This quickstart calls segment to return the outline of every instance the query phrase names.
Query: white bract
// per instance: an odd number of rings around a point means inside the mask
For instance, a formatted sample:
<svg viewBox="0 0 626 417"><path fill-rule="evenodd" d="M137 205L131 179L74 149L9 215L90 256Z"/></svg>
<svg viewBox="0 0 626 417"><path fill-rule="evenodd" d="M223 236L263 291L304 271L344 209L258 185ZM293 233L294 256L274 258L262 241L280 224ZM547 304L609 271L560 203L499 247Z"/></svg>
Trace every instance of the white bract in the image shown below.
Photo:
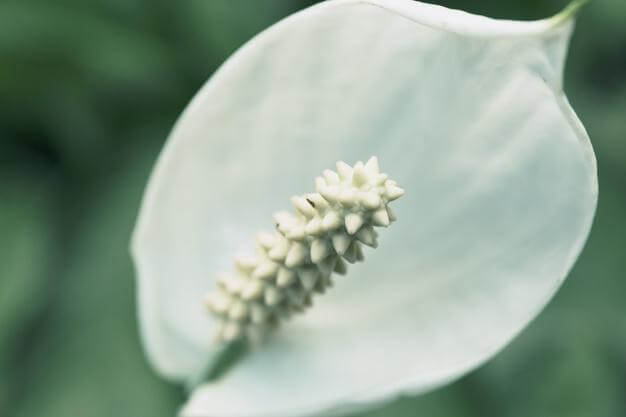
<svg viewBox="0 0 626 417"><path fill-rule="evenodd" d="M393 208L401 221L381 236L381 245L339 281L307 313L288 322L219 379L199 386L181 412L185 417L283 417L347 412L406 393L416 394L438 387L472 370L498 352L538 314L559 287L581 251L589 231L597 202L596 162L588 137L562 91L562 72L573 21L572 8L550 19L528 22L495 20L407 0L334 0L317 5L285 19L259 35L233 55L201 90L178 122L149 182L134 236L133 251L138 277L139 311L143 341L152 364L162 375L177 381L192 381L219 350L210 340L219 322L205 311L203 295L216 286L215 272L227 269L236 250L250 246L249 236L265 227L272 213L282 208L286 197L308 189L311 179L337 160L356 161L374 155L408 193Z"/></svg>

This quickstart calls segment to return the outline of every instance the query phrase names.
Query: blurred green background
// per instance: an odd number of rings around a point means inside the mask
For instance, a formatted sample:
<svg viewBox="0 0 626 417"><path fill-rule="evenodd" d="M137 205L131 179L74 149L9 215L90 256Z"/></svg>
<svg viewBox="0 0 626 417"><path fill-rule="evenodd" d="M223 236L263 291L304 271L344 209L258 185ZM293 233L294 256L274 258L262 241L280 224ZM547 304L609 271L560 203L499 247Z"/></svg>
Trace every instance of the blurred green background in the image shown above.
<svg viewBox="0 0 626 417"><path fill-rule="evenodd" d="M147 366L139 343L135 313L133 271L127 248L142 192L153 163L177 115L216 67L247 39L283 17L315 2L300 0L0 0L0 416L23 417L173 416L184 398L183 390L160 380ZM564 83L571 102L589 131L598 158L601 191L597 217L589 242L570 277L547 309L513 344L485 366L449 387L421 397L402 399L362 416L496 416L500 417L553 416L626 416L626 144L626 0L595 0L582 12L572 44ZM564 8L567 0L497 1L442 0L440 4L494 17L525 19L546 17Z"/></svg>

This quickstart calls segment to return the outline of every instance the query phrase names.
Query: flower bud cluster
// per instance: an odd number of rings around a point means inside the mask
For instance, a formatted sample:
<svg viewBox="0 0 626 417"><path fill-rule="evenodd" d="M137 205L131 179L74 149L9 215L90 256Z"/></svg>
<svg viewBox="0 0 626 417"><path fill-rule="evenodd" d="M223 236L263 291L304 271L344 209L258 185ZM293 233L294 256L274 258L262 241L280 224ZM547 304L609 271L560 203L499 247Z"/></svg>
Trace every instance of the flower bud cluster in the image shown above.
<svg viewBox="0 0 626 417"><path fill-rule="evenodd" d="M312 295L324 293L333 283L331 276L334 272L343 276L347 271L347 264L364 260L362 245L377 248L377 233L374 227L386 227L396 219L388 203L402 196L405 192L384 173L380 173L377 158L372 156L365 164L359 160L353 167L340 160L336 165L338 171L326 170L315 181L317 192L293 197L291 201L295 209L295 213L283 211L273 214L276 229L273 233L262 232L257 236L258 250L257 257L235 259L236 273L218 277L218 288L206 297L206 303L209 310L220 322L215 338L220 342L228 342L247 337L253 340L259 340L271 329L294 314L302 312L312 305Z"/></svg>

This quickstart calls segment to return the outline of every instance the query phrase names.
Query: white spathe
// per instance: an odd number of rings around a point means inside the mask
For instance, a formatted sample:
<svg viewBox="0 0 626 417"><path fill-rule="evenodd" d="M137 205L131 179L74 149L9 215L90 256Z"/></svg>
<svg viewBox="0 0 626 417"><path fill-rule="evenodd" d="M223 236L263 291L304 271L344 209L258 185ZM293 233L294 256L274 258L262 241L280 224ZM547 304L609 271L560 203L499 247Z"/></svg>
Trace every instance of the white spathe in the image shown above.
<svg viewBox="0 0 626 417"><path fill-rule="evenodd" d="M382 166L407 192L394 208L399 222L382 235L379 248L366 254L367 262L353 267L307 314L291 321L219 380L196 389L181 414L191 417L276 417L347 411L405 393L421 393L457 378L492 357L532 320L553 296L580 253L590 229L597 201L596 164L588 136L562 93L562 72L573 21L570 15L532 22L500 21L407 0L335 0L306 9L269 28L234 54L201 90L179 120L151 177L134 235L133 252L138 274L139 310L143 340L151 362L165 376L178 380L193 378L216 351L209 341L215 325L203 307L203 294L214 287L217 271L228 270L235 251L250 246L256 231L272 228L271 213L288 206L289 196L313 190L313 179L338 159L354 162L376 154Z"/></svg>

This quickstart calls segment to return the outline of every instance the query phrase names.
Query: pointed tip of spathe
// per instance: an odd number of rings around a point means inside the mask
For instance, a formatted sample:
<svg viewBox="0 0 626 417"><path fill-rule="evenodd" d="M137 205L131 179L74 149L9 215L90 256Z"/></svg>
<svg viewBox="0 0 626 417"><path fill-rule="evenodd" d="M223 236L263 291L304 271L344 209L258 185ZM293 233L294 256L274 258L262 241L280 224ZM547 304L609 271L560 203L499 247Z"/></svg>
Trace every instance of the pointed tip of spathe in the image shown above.
<svg viewBox="0 0 626 417"><path fill-rule="evenodd" d="M571 15L575 15L585 6L591 2L591 0L574 0L569 3L561 13L563 13Z"/></svg>
<svg viewBox="0 0 626 417"><path fill-rule="evenodd" d="M591 2L591 0L573 0L562 10L551 18L550 19L554 26L558 26L575 18L579 15L578 14L582 8Z"/></svg>

